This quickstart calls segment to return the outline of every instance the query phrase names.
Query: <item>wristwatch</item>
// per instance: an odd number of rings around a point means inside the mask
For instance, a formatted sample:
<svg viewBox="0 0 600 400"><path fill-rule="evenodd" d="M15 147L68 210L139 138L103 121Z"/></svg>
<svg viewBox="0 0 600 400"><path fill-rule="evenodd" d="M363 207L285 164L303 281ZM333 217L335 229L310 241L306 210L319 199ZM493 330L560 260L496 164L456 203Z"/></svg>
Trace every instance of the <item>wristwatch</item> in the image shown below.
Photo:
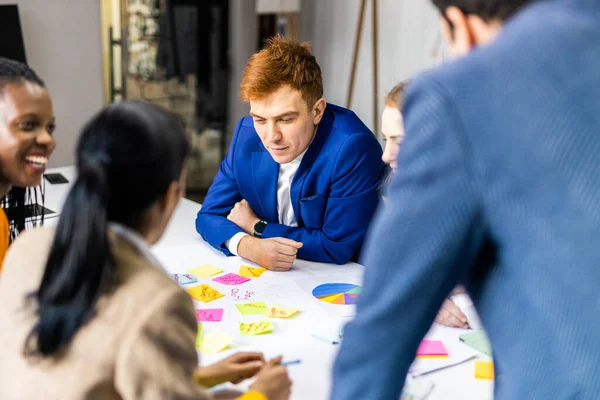
<svg viewBox="0 0 600 400"><path fill-rule="evenodd" d="M255 224L254 227L254 231L253 235L256 237L261 237L266 227L268 222L264 220L261 220Z"/></svg>

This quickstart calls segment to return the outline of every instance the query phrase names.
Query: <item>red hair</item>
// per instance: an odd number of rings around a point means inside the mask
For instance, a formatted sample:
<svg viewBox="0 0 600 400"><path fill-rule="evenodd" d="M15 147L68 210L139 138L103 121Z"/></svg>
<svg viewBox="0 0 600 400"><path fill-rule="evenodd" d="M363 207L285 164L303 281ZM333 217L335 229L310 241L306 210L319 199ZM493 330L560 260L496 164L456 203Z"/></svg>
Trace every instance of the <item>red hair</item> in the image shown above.
<svg viewBox="0 0 600 400"><path fill-rule="evenodd" d="M240 87L240 98L247 102L263 98L273 93L283 86L288 85L302 93L303 97L310 109L323 95L323 87L321 70L311 51L311 45L307 42L298 42L278 35L267 40L264 48L250 57L244 71Z"/></svg>

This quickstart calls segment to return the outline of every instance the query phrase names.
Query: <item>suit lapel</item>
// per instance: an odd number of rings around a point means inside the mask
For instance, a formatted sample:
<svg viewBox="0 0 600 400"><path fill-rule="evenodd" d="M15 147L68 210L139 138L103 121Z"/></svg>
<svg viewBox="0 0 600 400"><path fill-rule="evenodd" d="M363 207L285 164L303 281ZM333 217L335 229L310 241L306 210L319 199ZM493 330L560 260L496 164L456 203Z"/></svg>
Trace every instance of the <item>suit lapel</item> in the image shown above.
<svg viewBox="0 0 600 400"><path fill-rule="evenodd" d="M275 162L269 153L264 149L252 153L252 174L257 198L261 207L262 215L257 216L267 219L270 222L279 222L277 207L277 186L279 170L279 164Z"/></svg>
<svg viewBox="0 0 600 400"><path fill-rule="evenodd" d="M305 154L299 167L293 179L291 187L290 194L292 205L297 221L300 222L299 209L299 202L303 184L310 170L310 169L318 155L332 128L334 118L332 112L326 109L323 117L317 129L316 135ZM312 195L318 193L310 193Z"/></svg>

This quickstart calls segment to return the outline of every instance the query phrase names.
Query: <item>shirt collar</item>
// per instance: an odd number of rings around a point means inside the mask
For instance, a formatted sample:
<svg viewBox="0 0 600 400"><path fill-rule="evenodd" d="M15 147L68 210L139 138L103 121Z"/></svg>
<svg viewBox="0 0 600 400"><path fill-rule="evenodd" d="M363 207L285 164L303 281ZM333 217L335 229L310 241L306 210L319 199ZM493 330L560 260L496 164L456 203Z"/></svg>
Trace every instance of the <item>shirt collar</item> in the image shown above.
<svg viewBox="0 0 600 400"><path fill-rule="evenodd" d="M143 257L149 262L163 271L167 272L160 262L152 253L148 244L140 234L125 225L115 222L109 222L109 229L119 237L127 242Z"/></svg>
<svg viewBox="0 0 600 400"><path fill-rule="evenodd" d="M288 166L290 167L295 166L299 166L299 165L301 162L308 149L308 148L304 151L293 160L288 163L282 164L281 165L286 167Z"/></svg>

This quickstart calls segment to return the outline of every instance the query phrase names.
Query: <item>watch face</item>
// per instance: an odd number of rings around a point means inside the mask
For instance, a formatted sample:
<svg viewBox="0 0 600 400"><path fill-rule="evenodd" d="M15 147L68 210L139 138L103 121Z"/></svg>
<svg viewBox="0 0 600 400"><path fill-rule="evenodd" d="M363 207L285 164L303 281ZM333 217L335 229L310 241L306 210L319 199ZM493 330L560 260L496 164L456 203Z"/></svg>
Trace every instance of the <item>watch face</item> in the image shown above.
<svg viewBox="0 0 600 400"><path fill-rule="evenodd" d="M255 235L260 236L263 232L266 227L267 223L266 221L262 220L258 222L257 222L254 227Z"/></svg>

